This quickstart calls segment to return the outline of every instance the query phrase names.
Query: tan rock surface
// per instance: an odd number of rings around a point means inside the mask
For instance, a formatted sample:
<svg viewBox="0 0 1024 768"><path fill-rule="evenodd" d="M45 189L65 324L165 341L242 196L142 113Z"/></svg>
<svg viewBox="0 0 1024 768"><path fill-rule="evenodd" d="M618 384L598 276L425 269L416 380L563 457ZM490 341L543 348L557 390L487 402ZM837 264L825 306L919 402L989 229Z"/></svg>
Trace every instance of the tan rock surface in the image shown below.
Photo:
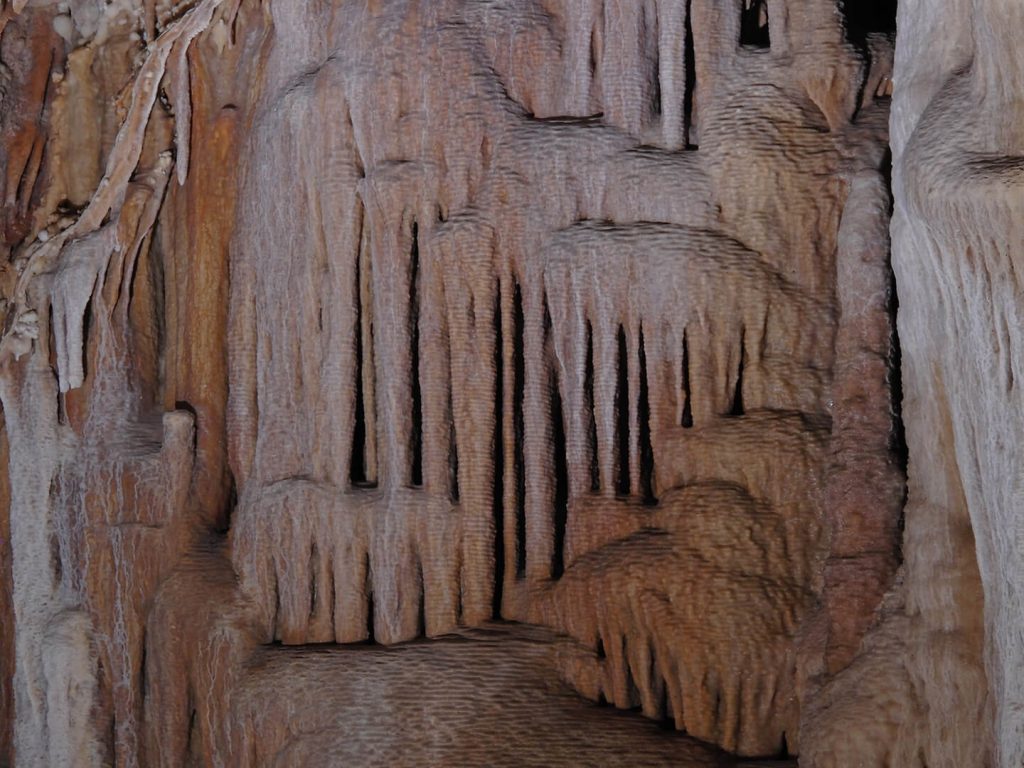
<svg viewBox="0 0 1024 768"><path fill-rule="evenodd" d="M892 619L861 645L899 566L903 486L894 382L887 150L892 37L833 1L418 0L123 2L4 5L0 45L5 97L27 106L1 114L6 321L0 351L0 390L9 445L10 592L1 596L0 670L13 667L13 703L0 696L0 757L22 765L734 765L695 737L735 754L847 765L843 744L892 732L842 686L896 669L883 723L924 723L915 676L953 653L979 653L981 631L963 602L963 641L914 634L913 601L928 602L920 564L965 559L946 584L964 602L972 589L966 529L945 560L926 541L947 537L941 527L907 518L904 590L886 604ZM905 343L910 446L923 443L918 360ZM916 668L896 660L911 638L922 638ZM667 729L584 702L638 710ZM942 448L919 446L922 463Z"/></svg>

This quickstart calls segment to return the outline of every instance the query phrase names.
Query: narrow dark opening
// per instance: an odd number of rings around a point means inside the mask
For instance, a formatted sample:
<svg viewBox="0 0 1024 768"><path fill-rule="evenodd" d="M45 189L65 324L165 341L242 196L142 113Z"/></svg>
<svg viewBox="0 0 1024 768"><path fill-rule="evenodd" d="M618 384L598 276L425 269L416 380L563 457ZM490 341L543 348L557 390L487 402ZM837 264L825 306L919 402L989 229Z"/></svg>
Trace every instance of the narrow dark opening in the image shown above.
<svg viewBox="0 0 1024 768"><path fill-rule="evenodd" d="M653 115L660 115L662 111L662 91L660 73L660 52L657 7L646 1L642 10L642 25L645 37L645 45L653 54L650 58L651 66L650 81L653 85L653 90L651 107Z"/></svg>
<svg viewBox="0 0 1024 768"><path fill-rule="evenodd" d="M792 757L789 751L788 746L788 740L784 731L781 738L781 743L777 758L782 759L788 759Z"/></svg>
<svg viewBox="0 0 1024 768"><path fill-rule="evenodd" d="M309 564L309 591L310 595L309 614L310 617L315 616L319 599L317 586L318 578L320 571L320 556L318 548L314 540L311 545Z"/></svg>
<svg viewBox="0 0 1024 768"><path fill-rule="evenodd" d="M653 446L651 441L649 389L648 374L643 331L641 327L639 338L639 375L638 412L640 491L643 497L643 502L649 506L658 503L654 493L654 471L655 473Z"/></svg>
<svg viewBox="0 0 1024 768"><path fill-rule="evenodd" d="M552 559L552 577L558 580L564 573L565 541L568 513L569 482L563 407L555 366L552 363L549 375L549 385L552 426L553 465L555 477L554 512L554 543Z"/></svg>
<svg viewBox="0 0 1024 768"><path fill-rule="evenodd" d="M606 653L604 645L603 638L599 635L597 639L596 647L595 652L598 659L606 659Z"/></svg>
<svg viewBox="0 0 1024 768"><path fill-rule="evenodd" d="M192 705L190 700L190 710L186 749L187 754L192 757L197 731L197 709ZM112 737L116 732L116 726L112 720ZM111 742L116 744L116 736L115 741ZM191 700L191 691L189 697Z"/></svg>
<svg viewBox="0 0 1024 768"><path fill-rule="evenodd" d="M672 708L671 699L667 682L661 687L660 708L661 719L658 724L661 729L666 730L675 730L674 714Z"/></svg>
<svg viewBox="0 0 1024 768"><path fill-rule="evenodd" d="M544 312L544 323L548 349L548 389L551 399L551 438L555 479L554 547L551 558L551 578L560 579L565 570L565 530L568 523L569 505L569 476L568 457L565 451L565 416L562 406L562 394L558 387L558 374L553 352L551 348L551 316L548 312L547 300L545 301Z"/></svg>
<svg viewBox="0 0 1024 768"><path fill-rule="evenodd" d="M350 482L354 485L366 485L368 481L367 464L367 430L365 404L365 395L363 383L364 369L363 328L360 260L357 258L355 273L355 363L354 370L355 392L355 407L352 451L350 461Z"/></svg>
<svg viewBox="0 0 1024 768"><path fill-rule="evenodd" d="M741 45L759 48L770 48L770 37L767 0L743 0L743 8L741 13L740 40Z"/></svg>
<svg viewBox="0 0 1024 768"><path fill-rule="evenodd" d="M689 357L688 339L684 330L683 342L682 363L683 405L681 424L682 428L693 428L693 422L691 396L690 362Z"/></svg>
<svg viewBox="0 0 1024 768"><path fill-rule="evenodd" d="M417 633L419 637L427 637L427 619L426 596L426 583L422 561L420 559L418 568L419 574L419 584L418 625Z"/></svg>
<svg viewBox="0 0 1024 768"><path fill-rule="evenodd" d="M419 266L418 225L414 220L412 224L412 233L409 299L409 317L411 337L411 368L412 422L411 447L412 459L410 483L413 487L423 486L422 396L420 378L419 325L419 303L418 288Z"/></svg>
<svg viewBox="0 0 1024 768"><path fill-rule="evenodd" d="M898 6L897 0L844 0L842 8L847 38L850 42L860 45L864 43L867 35L876 33L891 34L896 31L897 10Z"/></svg>
<svg viewBox="0 0 1024 768"><path fill-rule="evenodd" d="M47 334L49 353L49 364L55 375L57 370L56 341L56 331L54 324L53 308L51 303L48 309L48 317ZM57 417L58 423L63 425L67 423L67 418L65 404L65 395L58 390L57 395Z"/></svg>
<svg viewBox="0 0 1024 768"><path fill-rule="evenodd" d="M220 517L218 526L216 532L222 535L226 535L230 529L232 524L233 516L238 504L237 489L237 483L233 472L228 469L227 474L229 484L224 508Z"/></svg>
<svg viewBox="0 0 1024 768"><path fill-rule="evenodd" d="M617 485L617 493L621 495L628 495L630 491L629 450L630 445L629 410L628 352L624 328L620 324L618 334L617 377L616 397L615 401L617 449L617 466L618 470Z"/></svg>
<svg viewBox="0 0 1024 768"><path fill-rule="evenodd" d="M694 123L694 110L696 86L696 67L694 41L692 26L691 2L688 0L686 7L684 53L685 72L684 113L685 140L688 149L696 149L698 144L696 127Z"/></svg>
<svg viewBox="0 0 1024 768"><path fill-rule="evenodd" d="M86 304L83 316L82 347L81 353L83 381L88 377L89 371L89 361L88 357L89 341L91 330L93 323L93 297L92 295Z"/></svg>
<svg viewBox="0 0 1024 768"><path fill-rule="evenodd" d="M449 441L448 464L450 497L453 504L458 504L460 500L459 469L458 443L455 422L451 385L449 383L448 392L448 401L447 405L449 425Z"/></svg>
<svg viewBox="0 0 1024 768"><path fill-rule="evenodd" d="M369 645L375 643L374 620L374 615L375 607L374 603L373 584L371 566L369 554L367 554L365 560L365 584L364 591L366 595L367 603L366 630L366 641Z"/></svg>
<svg viewBox="0 0 1024 768"><path fill-rule="evenodd" d="M513 383L514 399L513 406L516 513L516 561L517 577L525 576L526 562L526 504L524 403L525 397L525 356L524 345L525 323L522 300L521 289L517 282L514 288L513 297L513 320L514 330L513 349L514 379Z"/></svg>
<svg viewBox="0 0 1024 768"><path fill-rule="evenodd" d="M59 537L57 533L53 532L49 538L50 550L53 567L54 581L58 584L62 582L63 576L63 561Z"/></svg>
<svg viewBox="0 0 1024 768"><path fill-rule="evenodd" d="M598 492L600 488L600 477L597 447L597 431L595 407L594 382L595 377L593 339L593 331L591 323L587 321L587 330L584 395L587 415L587 441L589 454L590 484L590 492Z"/></svg>
<svg viewBox="0 0 1024 768"><path fill-rule="evenodd" d="M596 25L591 31L589 50L589 66L592 79L597 75L600 58L600 54L598 32Z"/></svg>
<svg viewBox="0 0 1024 768"><path fill-rule="evenodd" d="M745 332L741 331L740 342L740 357L737 369L736 383L729 415L735 417L745 415L743 396L743 385L745 361Z"/></svg>
<svg viewBox="0 0 1024 768"><path fill-rule="evenodd" d="M501 286L497 287L493 321L495 330L494 359L495 376L494 385L494 429L492 439L493 480L492 487L492 511L494 523L494 583L492 595L492 618L501 619L505 562L504 529L504 482L505 478L503 434L504 414L504 365L502 319Z"/></svg>
<svg viewBox="0 0 1024 768"><path fill-rule="evenodd" d="M890 336L888 370L888 380L890 399L891 424L888 443L889 452L905 478L907 470L909 453L902 413L903 396L902 375L902 354L901 345L897 330L897 320L899 309L899 299L896 280L890 259L887 266L888 274L888 297L887 307L890 324ZM905 523L905 513L907 490L904 484L900 516L897 522L895 545L900 562L903 560L902 546ZM886 151L881 168L882 173L887 183L887 189L891 190L892 157L890 149ZM889 216L893 211L893 202L890 190L889 203Z"/></svg>

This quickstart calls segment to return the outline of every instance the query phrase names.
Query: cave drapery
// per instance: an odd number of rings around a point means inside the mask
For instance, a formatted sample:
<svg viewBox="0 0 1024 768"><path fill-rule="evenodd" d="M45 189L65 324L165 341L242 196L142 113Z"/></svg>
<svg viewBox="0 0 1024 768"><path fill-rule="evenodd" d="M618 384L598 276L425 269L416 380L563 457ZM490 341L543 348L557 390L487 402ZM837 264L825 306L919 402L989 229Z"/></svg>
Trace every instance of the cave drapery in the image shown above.
<svg viewBox="0 0 1024 768"><path fill-rule="evenodd" d="M0 14L0 307L4 320L0 352L0 765L736 765L799 757L801 766L1019 766L1024 756L1019 488L1017 193L1024 10L1003 0L830 0L149 0L4 0Z"/></svg>

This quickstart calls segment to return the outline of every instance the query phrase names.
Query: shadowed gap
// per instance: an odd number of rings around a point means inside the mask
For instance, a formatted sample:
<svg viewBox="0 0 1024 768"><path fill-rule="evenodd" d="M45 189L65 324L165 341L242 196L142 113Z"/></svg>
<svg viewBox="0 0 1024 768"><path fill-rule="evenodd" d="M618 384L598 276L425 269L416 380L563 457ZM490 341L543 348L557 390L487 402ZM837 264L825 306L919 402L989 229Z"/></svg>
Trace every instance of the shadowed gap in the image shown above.
<svg viewBox="0 0 1024 768"><path fill-rule="evenodd" d="M524 344L525 322L520 285L516 282L513 293L513 310L514 328L513 349L514 379L513 383L514 397L513 405L514 437L516 516L516 563L517 577L524 577L526 567L526 504L524 403L525 395L525 357Z"/></svg>
<svg viewBox="0 0 1024 768"><path fill-rule="evenodd" d="M460 501L459 468L458 446L455 422L452 389L450 382L448 388L447 406L449 427L449 440L448 463L450 498L452 503L457 505Z"/></svg>
<svg viewBox="0 0 1024 768"><path fill-rule="evenodd" d="M630 432L629 427L629 406L628 355L626 338L624 328L620 324L618 332L617 369L617 383L615 401L617 460L617 494L622 495L629 495L631 483L629 465Z"/></svg>
<svg viewBox="0 0 1024 768"><path fill-rule="evenodd" d="M655 470L653 448L651 440L650 417L649 387L644 335L641 327L639 337L639 375L638 411L640 491L645 505L653 505L658 503L654 493L654 474Z"/></svg>
<svg viewBox="0 0 1024 768"><path fill-rule="evenodd" d="M686 7L684 48L685 78L684 103L684 118L685 140L687 149L697 149L698 144L694 119L694 110L696 86L696 69L694 39L691 20L692 19L691 2L688 0Z"/></svg>
<svg viewBox="0 0 1024 768"><path fill-rule="evenodd" d="M660 65L659 26L657 7L649 2L645 2L641 10L642 35L645 40L645 48L653 53L650 60L651 71L650 78L653 88L651 107L652 115L657 116L662 114L662 91Z"/></svg>
<svg viewBox="0 0 1024 768"><path fill-rule="evenodd" d="M361 271L361 260L357 258L355 268L355 364L354 368L355 390L355 408L352 447L350 462L350 482L354 485L368 485L367 456L367 432L364 385L364 370L363 325Z"/></svg>
<svg viewBox="0 0 1024 768"><path fill-rule="evenodd" d="M745 331L741 330L740 343L740 357L738 365L736 383L731 407L729 413L730 416L743 416L745 413L742 388L743 384L745 361Z"/></svg>
<svg viewBox="0 0 1024 768"><path fill-rule="evenodd" d="M410 482L413 487L423 486L423 453L422 396L420 380L419 319L419 298L418 294L419 262L418 223L413 220L411 234L412 238L411 251L409 302L411 347L412 432L410 436L412 460L410 476Z"/></svg>
<svg viewBox="0 0 1024 768"><path fill-rule="evenodd" d="M845 0L841 3L845 29L848 41L862 46L868 34L879 33L894 33L896 28L898 0Z"/></svg>
<svg viewBox="0 0 1024 768"><path fill-rule="evenodd" d="M681 426L688 429L693 427L693 422L691 396L691 391L690 368L688 338L685 330L683 337L682 364L683 404L683 409L681 422Z"/></svg>
<svg viewBox="0 0 1024 768"><path fill-rule="evenodd" d="M365 557L365 574L364 593L366 597L367 603L366 634L366 644L375 644L374 619L374 612L375 610L370 556L368 552Z"/></svg>
<svg viewBox="0 0 1024 768"><path fill-rule="evenodd" d="M501 287L499 282L496 293L493 322L495 335L493 360L495 373L494 384L494 429L492 439L493 480L492 485L492 511L494 523L493 543L494 551L494 582L492 596L492 618L501 619L505 562L504 529L504 481L505 475L503 438L504 412L504 367Z"/></svg>
<svg viewBox="0 0 1024 768"><path fill-rule="evenodd" d="M585 405L587 416L587 441L589 454L590 484L590 492L598 492L600 488L600 482L599 461L597 447L597 432L594 389L595 370L594 365L593 332L592 325L588 319L587 324L585 375L584 389Z"/></svg>
<svg viewBox="0 0 1024 768"><path fill-rule="evenodd" d="M560 391L557 370L557 363L553 349L551 319L545 297L544 306L545 349L548 371L548 385L552 434L552 465L555 483L554 491L553 542L551 573L553 579L559 579L564 572L565 539L567 525L569 486L567 447L563 403Z"/></svg>
<svg viewBox="0 0 1024 768"><path fill-rule="evenodd" d="M743 7L741 12L740 45L758 48L770 48L770 36L767 0L743 0Z"/></svg>

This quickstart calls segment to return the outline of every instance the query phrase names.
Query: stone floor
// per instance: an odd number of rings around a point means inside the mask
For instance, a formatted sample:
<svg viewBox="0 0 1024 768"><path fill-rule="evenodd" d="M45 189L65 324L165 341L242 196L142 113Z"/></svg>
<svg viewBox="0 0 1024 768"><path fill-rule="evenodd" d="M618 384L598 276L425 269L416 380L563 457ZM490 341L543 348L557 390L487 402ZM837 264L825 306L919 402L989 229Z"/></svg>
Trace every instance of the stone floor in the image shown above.
<svg viewBox="0 0 1024 768"><path fill-rule="evenodd" d="M231 725L245 735L240 764L271 766L446 766L561 766L718 768L728 766L781 768L796 765L791 760L740 761L634 713L588 703L559 682L555 664L566 644L541 629L513 625L497 625L488 629L399 645L266 647L254 658L235 703Z"/></svg>

